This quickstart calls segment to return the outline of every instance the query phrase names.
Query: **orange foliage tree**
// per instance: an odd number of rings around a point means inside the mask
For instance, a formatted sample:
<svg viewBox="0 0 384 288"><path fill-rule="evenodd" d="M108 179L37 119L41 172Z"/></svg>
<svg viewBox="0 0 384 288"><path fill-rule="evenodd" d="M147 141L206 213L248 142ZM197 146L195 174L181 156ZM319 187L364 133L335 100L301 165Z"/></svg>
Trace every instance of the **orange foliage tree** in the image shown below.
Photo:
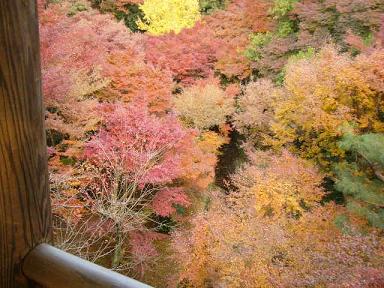
<svg viewBox="0 0 384 288"><path fill-rule="evenodd" d="M109 99L114 98L126 102L140 102L144 105L148 106L151 112L162 113L170 109L170 103L173 87L174 86L171 75L167 70L161 70L149 64L145 64L143 55L137 53L132 49L126 49L126 51L112 54L108 59L108 63L104 71L105 74L111 81L110 89L105 92L103 96Z"/></svg>
<svg viewBox="0 0 384 288"><path fill-rule="evenodd" d="M382 270L383 241L375 231L368 235L360 233L351 226L343 227L351 232L345 235L334 223L335 216L344 209L333 204L319 205L317 201L322 192L318 186L321 177L310 164L284 152L281 156L272 156L261 151L250 155L252 159L256 158L235 176L235 183L241 182L239 189L226 196L221 192L212 193L210 205L207 211L202 211L193 218L191 230L179 230L172 235L176 252L176 257L182 269L178 280L183 287L205 287L209 286L238 287L305 287L312 286L339 287L365 287L366 283L379 287L383 284ZM261 206L280 209L276 214L257 209ZM300 214L290 213L297 204L302 206ZM300 176L303 176L304 183L301 187ZM299 204L299 198L307 202ZM247 187L243 183L250 183Z"/></svg>

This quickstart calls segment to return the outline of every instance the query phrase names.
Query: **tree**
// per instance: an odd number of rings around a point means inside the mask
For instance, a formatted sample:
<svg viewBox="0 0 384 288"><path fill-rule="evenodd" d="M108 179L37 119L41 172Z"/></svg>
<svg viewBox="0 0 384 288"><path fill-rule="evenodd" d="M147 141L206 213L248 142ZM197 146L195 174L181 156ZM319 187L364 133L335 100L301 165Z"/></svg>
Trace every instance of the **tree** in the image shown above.
<svg viewBox="0 0 384 288"><path fill-rule="evenodd" d="M143 4L139 5L140 9L144 12L144 21L139 20L138 25L140 29L144 30L153 35L159 35L171 32L178 33L184 28L191 28L198 21L200 17L199 4L198 0L145 0Z"/></svg>
<svg viewBox="0 0 384 288"><path fill-rule="evenodd" d="M190 206L190 201L183 190L179 188L169 188L158 192L154 198L152 202L152 207L156 214L164 217L169 216L175 213L176 211L175 205L179 205L185 207Z"/></svg>
<svg viewBox="0 0 384 288"><path fill-rule="evenodd" d="M267 152L255 151L248 153L249 162L233 176L234 188L227 195L220 191L209 193L210 203L192 218L192 226L186 229L182 228L172 234L175 251L175 257L182 269L178 280L180 286L189 287L221 286L228 287L305 287L322 285L328 287L370 287L379 287L383 283L381 255L384 251L378 231L372 229L369 234L360 232L354 222L340 224L335 219L349 212L333 203L318 205L324 190L320 187L323 176L307 161L298 158L284 151L278 156Z"/></svg>
<svg viewBox="0 0 384 288"><path fill-rule="evenodd" d="M159 69L170 70L175 81L187 85L193 84L197 79L206 78L213 75L213 69L216 58L216 52L219 47L219 42L211 36L211 31L208 26L198 22L193 28L185 29L178 34L169 34L157 37L149 37L146 44L146 54L145 59Z"/></svg>
<svg viewBox="0 0 384 288"><path fill-rule="evenodd" d="M229 79L234 78L244 79L250 76L250 62L242 53L248 43L248 37L253 32L264 32L268 30L269 26L269 21L267 17L268 4L261 1L256 3L248 0L240 0L228 5L228 9L221 11L217 11L198 22L193 28L183 30L178 34L170 34L159 37L151 37L148 39L146 59L157 67L166 68L172 71L175 80L188 85L194 83L196 79L209 77L213 75L214 68L224 75Z"/></svg>
<svg viewBox="0 0 384 288"><path fill-rule="evenodd" d="M137 23L139 19L143 20L144 15L143 11L139 9L139 4L143 4L144 0L91 0L93 7L97 8L103 13L112 13L119 20L123 20L126 26L133 32L139 32L141 31L138 26Z"/></svg>
<svg viewBox="0 0 384 288"><path fill-rule="evenodd" d="M108 59L108 63L105 67L104 74L110 79L111 83L108 90L98 97L109 101L118 100L126 102L141 102L143 106L147 106L152 113L163 114L170 109L172 92L174 85L171 74L168 70L157 68L150 64L146 64L140 54L131 49L127 49L123 52L119 52L111 54Z"/></svg>
<svg viewBox="0 0 384 288"><path fill-rule="evenodd" d="M198 191L203 194L207 190L210 185L214 183L215 177L215 169L217 162L218 150L220 146L227 142L227 139L221 135L211 131L199 133L197 130L195 133L191 133L188 137L187 142L193 144L185 145L184 153L181 159L183 170L182 176L181 178L185 187L192 189L194 191Z"/></svg>
<svg viewBox="0 0 384 288"><path fill-rule="evenodd" d="M347 200L347 207L367 220L373 226L383 229L384 227L384 171L384 134L372 134L354 135L349 131L339 143L340 148L348 152L350 161L342 163L336 165L335 170L337 178L335 188L343 193Z"/></svg>
<svg viewBox="0 0 384 288"><path fill-rule="evenodd" d="M169 116L161 119L151 115L142 107L135 105L127 106L117 105L113 106L104 106L104 121L105 125L92 140L86 143L85 152L85 157L94 165L95 173L94 179L95 183L94 194L94 199L91 204L91 209L102 220L107 218L111 222L110 227L117 239L112 262L112 266L118 266L121 261L122 246L124 242L124 235L128 232L142 228L148 217L147 207L156 193L160 193L153 199L155 211L161 215L168 215L173 204L189 205L188 197L181 190L169 189L163 190L165 185L170 184L181 175L180 150L182 141L186 134L174 117ZM158 206L158 198L163 199L164 203ZM180 198L175 198L176 194Z"/></svg>
<svg viewBox="0 0 384 288"><path fill-rule="evenodd" d="M225 10L217 11L204 19L208 26L212 31L213 37L219 40L221 44L217 52L217 61L215 68L228 79L244 79L250 76L251 72L249 60L245 57L243 53L248 43L250 34L258 32L267 32L270 27L270 22L268 18L268 10L269 6L268 2L262 0L258 1L248 0L236 0L229 4Z"/></svg>
<svg viewBox="0 0 384 288"><path fill-rule="evenodd" d="M287 62L290 56L309 49L319 50L323 46L331 42L341 46L344 52L348 50L356 54L361 47L366 47L373 43L373 36L379 31L381 14L384 12L384 6L376 1L318 1L276 0L269 11L271 17L274 23L274 29L269 33L256 33L251 36L250 42L245 52L247 57L252 61L252 68L263 76L273 79L277 81L281 81L284 66ZM360 46L357 50L354 46L358 41ZM370 19L365 22L364 19Z"/></svg>
<svg viewBox="0 0 384 288"><path fill-rule="evenodd" d="M299 38L306 42L313 47L319 47L324 44L327 38L331 37L337 42L345 47L344 37L349 30L354 34L365 38L368 42L371 35L380 29L381 16L384 10L384 4L375 0L363 1L356 0L354 1L341 0L343 1L330 0L326 1L310 0L306 1L300 1L296 4L292 13L300 22L300 27Z"/></svg>
<svg viewBox="0 0 384 288"><path fill-rule="evenodd" d="M270 125L272 124L274 117L274 104L282 99L284 95L284 91L282 89L275 87L271 80L261 78L255 82L250 82L245 88L244 94L239 97L237 102L238 110L234 116L234 124L237 130L246 136L247 140L257 145L257 143L263 140L261 135L270 133Z"/></svg>
<svg viewBox="0 0 384 288"><path fill-rule="evenodd" d="M256 212L251 201L246 201L248 196L238 192L237 201L232 201L220 191L210 195L210 204L208 209L193 216L191 230L180 229L173 233L173 242L176 250L175 257L181 267L178 284L183 287L204 287L208 286L237 287L308 287L312 286L339 287L380 287L383 283L382 255L383 249L379 234L374 230L369 234L361 233L350 224L351 234L343 234L334 221L337 214L345 212L343 208L334 204L322 206L315 205L298 218L277 218L264 217ZM244 201L238 201L244 196Z"/></svg>
<svg viewBox="0 0 384 288"><path fill-rule="evenodd" d="M269 10L269 14L273 21L273 30L266 33L262 32L252 34L250 38L250 42L245 52L245 54L252 62L251 68L263 76L279 81L281 76L282 70L289 57L294 54L305 48L307 43L299 43L296 34L297 30L297 21L289 15L296 4L297 0L275 0Z"/></svg>
<svg viewBox="0 0 384 288"><path fill-rule="evenodd" d="M183 129L175 118L171 116L160 118L148 114L148 111L135 103L127 107L120 105L104 105L104 120L106 127L100 130L96 136L86 144L85 157L99 167L105 167L109 169L113 169L118 175L129 177L141 172L139 184L164 184L172 182L180 173L180 166L178 154L177 154L183 139L186 135L187 131Z"/></svg>
<svg viewBox="0 0 384 288"><path fill-rule="evenodd" d="M201 81L194 86L186 88L183 92L174 98L174 105L179 114L182 121L188 126L200 129L201 130L206 130L215 126L225 124L227 117L231 115L234 111L234 98L226 95L225 91L221 89L216 80L208 80L206 81Z"/></svg>
<svg viewBox="0 0 384 288"><path fill-rule="evenodd" d="M351 121L355 121L360 131L371 131L378 132L382 131L382 125L380 104L382 100L380 89L375 88L372 81L377 81L377 72L367 73L357 59L353 60L347 55L338 53L334 46L325 46L319 53L312 57L291 61L286 67L284 86L287 92L283 100L275 103L275 120L270 127L277 137L269 143L276 145L283 145L291 142L291 148L305 157L316 159L320 164L327 166L338 157L343 157L344 152L335 144L342 134L340 128L342 124Z"/></svg>
<svg viewBox="0 0 384 288"><path fill-rule="evenodd" d="M67 15L73 4L67 2L53 3L40 6L40 25L42 70L44 101L47 108L47 114L48 140L57 140L48 142L50 146L61 144L60 151L64 154L67 146L69 151L73 145L69 142L62 144L62 139L76 141L76 146L88 134L95 130L100 118L95 112L98 102L95 96L111 86L111 82L106 73L106 68L109 64L108 60L111 54L128 50L137 57L138 61L144 57L142 50L142 36L131 34L124 25L117 23L110 15L102 15L86 5L86 10L71 16ZM67 153L66 157L74 156Z"/></svg>
<svg viewBox="0 0 384 288"><path fill-rule="evenodd" d="M43 75L43 90L45 97L45 101L57 100L64 99L76 83L80 79L89 85L93 84L97 90L106 86L102 78L102 68L107 61L108 56L111 51L124 51L127 47L135 47L137 52L139 49L137 45L141 37L135 37L130 34L124 25L115 21L109 15L102 15L90 9L79 13L70 17L66 14L70 6L67 2L62 4L50 4L47 9L41 10L40 17L41 47ZM79 93L78 97L86 96ZM79 79L78 74L84 76Z"/></svg>
<svg viewBox="0 0 384 288"><path fill-rule="evenodd" d="M199 0L200 11L205 14L209 14L218 9L223 9L227 5L229 1L227 0Z"/></svg>
<svg viewBox="0 0 384 288"><path fill-rule="evenodd" d="M298 217L305 211L318 203L323 195L323 191L321 185L323 178L313 166L304 160L297 158L286 151L282 151L281 156L275 156L267 152L256 151L248 153L249 162L236 173L232 178L232 185L238 189L238 192L232 193L231 198L236 199L239 195L241 200L253 205L258 215L274 217Z"/></svg>

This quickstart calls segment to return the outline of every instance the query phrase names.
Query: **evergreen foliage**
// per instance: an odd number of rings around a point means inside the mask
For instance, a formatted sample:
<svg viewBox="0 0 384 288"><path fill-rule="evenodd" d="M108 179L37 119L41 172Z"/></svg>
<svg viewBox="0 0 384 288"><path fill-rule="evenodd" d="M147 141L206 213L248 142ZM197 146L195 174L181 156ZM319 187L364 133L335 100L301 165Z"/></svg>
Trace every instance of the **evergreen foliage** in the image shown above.
<svg viewBox="0 0 384 288"><path fill-rule="evenodd" d="M347 207L352 211L365 218L373 226L384 229L384 134L373 134L355 135L350 133L345 135L339 143L339 147L349 153L349 161L336 165L335 171L337 179L335 188L344 193L347 203Z"/></svg>
<svg viewBox="0 0 384 288"><path fill-rule="evenodd" d="M138 4L135 4L129 3L124 5L124 9L120 9L115 12L115 15L118 20L124 20L125 25L132 31L135 32L143 31L138 27L137 21L138 22L140 18L140 20L144 21L144 15L143 11L139 8Z"/></svg>
<svg viewBox="0 0 384 288"><path fill-rule="evenodd" d="M225 8L226 4L230 1L226 0L199 0L200 10L203 14L209 14L218 9L221 9Z"/></svg>

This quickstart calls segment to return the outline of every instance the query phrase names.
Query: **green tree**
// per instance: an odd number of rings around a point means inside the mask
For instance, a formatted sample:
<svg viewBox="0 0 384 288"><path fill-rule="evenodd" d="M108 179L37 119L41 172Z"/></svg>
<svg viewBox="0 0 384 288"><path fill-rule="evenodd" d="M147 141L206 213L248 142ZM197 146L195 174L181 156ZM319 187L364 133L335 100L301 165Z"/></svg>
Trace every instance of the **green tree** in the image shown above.
<svg viewBox="0 0 384 288"><path fill-rule="evenodd" d="M124 20L125 25L132 31L134 32L141 31L139 28L137 22L138 24L139 18L141 21L144 17L143 11L140 9L138 4L130 3L124 5L123 9L117 9L117 11L115 11L115 15L118 20Z"/></svg>
<svg viewBox="0 0 384 288"><path fill-rule="evenodd" d="M229 1L227 0L199 0L200 10L201 12L205 14L209 14L215 10L219 9L223 9Z"/></svg>
<svg viewBox="0 0 384 288"><path fill-rule="evenodd" d="M353 212L364 218L373 226L384 229L384 134L375 133L360 135L355 135L351 133L347 133L338 144L340 148L348 152L348 160L335 166L335 170L337 179L335 188L344 194L347 202L347 207Z"/></svg>

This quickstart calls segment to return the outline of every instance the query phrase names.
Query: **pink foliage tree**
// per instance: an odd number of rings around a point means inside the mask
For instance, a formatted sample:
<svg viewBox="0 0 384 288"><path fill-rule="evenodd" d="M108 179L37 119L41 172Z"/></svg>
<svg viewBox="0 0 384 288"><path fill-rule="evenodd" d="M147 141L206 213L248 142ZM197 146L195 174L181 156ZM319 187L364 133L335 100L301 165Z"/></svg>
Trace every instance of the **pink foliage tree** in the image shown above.
<svg viewBox="0 0 384 288"><path fill-rule="evenodd" d="M129 234L130 237L131 251L130 251L133 259L133 263L136 267L135 268L140 274L141 278L148 269L149 263L153 263L155 258L159 256L159 254L154 245L153 242L161 239L165 236L158 233L143 231L134 231Z"/></svg>
<svg viewBox="0 0 384 288"><path fill-rule="evenodd" d="M152 202L152 207L155 212L159 215L164 217L165 216L169 216L176 212L174 205L180 205L186 207L190 205L191 203L184 191L180 188L168 188L158 192L154 198Z"/></svg>
<svg viewBox="0 0 384 288"><path fill-rule="evenodd" d="M113 234L116 241L112 263L112 267L118 267L122 260L122 246L125 241L126 233L146 229L144 225L148 219L148 209L151 208L157 215L168 216L175 211L172 205L177 204L185 206L189 205L188 196L179 188L164 188L182 175L182 164L181 159L184 141L189 131L184 130L175 117L171 115L160 118L150 114L146 108L136 104L125 106L121 104L104 104L101 113L104 119L104 125L92 139L85 144L84 157L93 164L96 170L93 188L94 198L91 209L100 220L107 218L113 223L108 232ZM134 252L141 248L134 241L130 244Z"/></svg>
<svg viewBox="0 0 384 288"><path fill-rule="evenodd" d="M53 99L63 99L74 84L76 72L81 71L88 73L95 69L104 67L107 63L108 55L113 52L122 51L134 47L136 56L143 52L141 50L143 46L139 44L143 38L141 35L134 35L121 23L114 21L111 15L103 15L93 10L81 12L71 17L67 17L68 4L58 4L54 5L49 5L47 8L40 11L40 24L43 85L43 90L46 100Z"/></svg>
<svg viewBox="0 0 384 288"><path fill-rule="evenodd" d="M140 174L139 183L163 184L171 182L180 175L180 150L182 140L186 135L187 131L183 130L176 118L172 116L160 118L149 114L146 109L137 105L131 105L127 107L120 105L105 105L103 108L105 128L102 128L96 136L86 144L85 157L100 167L105 167L116 170L125 175L135 175Z"/></svg>

